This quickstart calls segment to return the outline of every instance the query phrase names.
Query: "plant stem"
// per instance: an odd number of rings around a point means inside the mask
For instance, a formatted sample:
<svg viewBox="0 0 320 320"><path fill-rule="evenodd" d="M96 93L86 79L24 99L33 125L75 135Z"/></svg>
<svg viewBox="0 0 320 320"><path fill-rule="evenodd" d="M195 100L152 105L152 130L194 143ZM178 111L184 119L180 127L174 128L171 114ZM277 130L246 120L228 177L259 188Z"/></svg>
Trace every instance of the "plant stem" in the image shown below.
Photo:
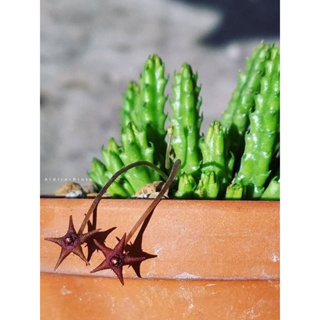
<svg viewBox="0 0 320 320"><path fill-rule="evenodd" d="M234 159L233 153L227 151L226 135L220 122L215 120L210 124L205 137L201 137L199 143L203 158L202 166L201 170L202 172L199 184L202 185L200 189L204 189L200 193L206 194L212 198L222 198L228 185L232 179L232 175ZM212 188L212 184L216 184L215 188L219 192L214 196L215 192ZM209 178L215 183L209 183L208 178L213 173L215 174ZM208 194L207 189L211 188L211 190Z"/></svg>
<svg viewBox="0 0 320 320"><path fill-rule="evenodd" d="M113 182L122 174L130 169L138 166L145 165L150 167L157 171L162 177L164 180L168 179L167 175L155 165L154 164L147 161L137 161L135 162L130 164L122 168L115 173L108 181L99 192L98 194L92 203L79 229L78 234L82 234L93 212L97 207L103 195Z"/></svg>
<svg viewBox="0 0 320 320"><path fill-rule="evenodd" d="M200 109L202 101L199 95L201 87L197 85L198 74L194 73L190 65L186 63L184 63L179 73L174 75L174 82L172 86L173 94L173 98L170 102L172 111L172 115L169 119L172 127L172 139L171 141L175 156L175 159L181 159L181 165L180 176L184 174L190 174L195 177L200 175L200 167L202 156L198 142L200 138L200 129L202 121L202 114L200 114Z"/></svg>
<svg viewBox="0 0 320 320"><path fill-rule="evenodd" d="M275 176L270 182L268 186L267 186L260 199L261 200L280 200L280 178L277 176Z"/></svg>
<svg viewBox="0 0 320 320"><path fill-rule="evenodd" d="M122 131L125 131L127 126L131 121L139 132L144 132L147 138L147 141L152 143L157 153L151 155L154 156L153 162L163 164L163 156L165 153L166 146L165 139L166 132L164 127L167 116L164 111L165 104L168 98L165 94L165 88L169 78L165 76L165 66L164 64L158 55L150 55L147 60L140 76L139 85L135 82L130 82L125 95L124 98L123 108L121 109L122 121Z"/></svg>
<svg viewBox="0 0 320 320"><path fill-rule="evenodd" d="M122 146L122 151L120 157L124 165L127 165L134 162L143 160L154 164L154 145L147 140L146 131L139 131L134 123L130 122L121 134ZM148 168L142 167L140 168L136 168L125 175L127 180L130 184L136 193L141 187L148 183L159 180L159 175L154 171Z"/></svg>
<svg viewBox="0 0 320 320"><path fill-rule="evenodd" d="M242 153L244 148L244 137L249 125L249 115L254 109L255 105L254 98L256 94L260 92L260 80L265 74L265 63L270 59L271 51L273 47L272 45L267 45L261 42L259 46L254 50L250 58L247 60L245 70L239 73L238 78L237 86L233 92L227 108L222 115L222 119L221 121L227 132L230 143L230 149L237 160ZM238 162L235 167L238 167Z"/></svg>
<svg viewBox="0 0 320 320"><path fill-rule="evenodd" d="M178 188L174 195L176 199L191 199L195 198L195 191L197 184L197 183L194 177L190 174L184 174L179 177Z"/></svg>
<svg viewBox="0 0 320 320"><path fill-rule="evenodd" d="M157 196L133 227L126 237L125 245L126 244L127 244L133 235L139 227L151 213L155 208L157 205L161 200L163 196L169 188L174 179L177 174L178 173L181 161L179 159L177 160L176 160L172 168L169 176L168 179Z"/></svg>
<svg viewBox="0 0 320 320"><path fill-rule="evenodd" d="M245 147L243 155L241 159L240 168L236 178L236 182L241 182L246 188L246 199L256 199L260 198L265 188L265 183L271 172L270 164L278 146L280 139L279 133L280 127L280 47L272 48L270 60L265 63L265 74L261 81L261 87L260 92L255 98L255 111L250 116L250 129L245 137Z"/></svg>
<svg viewBox="0 0 320 320"><path fill-rule="evenodd" d="M245 191L244 188L240 182L236 183L235 181L232 181L230 185L227 187L225 195L225 199L228 200L241 200Z"/></svg>
<svg viewBox="0 0 320 320"><path fill-rule="evenodd" d="M221 189L221 185L217 178L215 171L207 171L209 172L204 172L202 173L198 184L196 189L194 193L195 193L196 197L200 199L217 199L219 194L219 192Z"/></svg>

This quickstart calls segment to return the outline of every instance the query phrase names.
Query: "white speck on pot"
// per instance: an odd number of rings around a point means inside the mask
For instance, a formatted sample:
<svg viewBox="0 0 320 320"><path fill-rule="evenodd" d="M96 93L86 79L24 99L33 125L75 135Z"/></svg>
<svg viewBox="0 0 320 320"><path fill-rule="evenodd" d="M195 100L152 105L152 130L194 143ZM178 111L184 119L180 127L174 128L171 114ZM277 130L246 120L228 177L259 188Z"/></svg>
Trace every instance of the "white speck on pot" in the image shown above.
<svg viewBox="0 0 320 320"><path fill-rule="evenodd" d="M188 311L190 312L194 307L194 304L192 303L190 303L188 307Z"/></svg>
<svg viewBox="0 0 320 320"><path fill-rule="evenodd" d="M253 307L249 310L245 310L245 314L246 314L251 318L249 319L253 319L259 317L260 317L260 313L258 314L255 313L254 307Z"/></svg>
<svg viewBox="0 0 320 320"><path fill-rule="evenodd" d="M174 277L174 279L198 279L199 277L200 276L190 274L186 272L184 272Z"/></svg>
<svg viewBox="0 0 320 320"><path fill-rule="evenodd" d="M281 259L277 256L279 255L273 254L271 260L274 262L276 262L280 260Z"/></svg>
<svg viewBox="0 0 320 320"><path fill-rule="evenodd" d="M218 284L212 284L214 283L210 284L207 284L206 287L215 286Z"/></svg>
<svg viewBox="0 0 320 320"><path fill-rule="evenodd" d="M155 256L156 254L157 256L162 249L162 247L157 245L154 249Z"/></svg>
<svg viewBox="0 0 320 320"><path fill-rule="evenodd" d="M62 287L60 291L62 295L72 294L71 293L73 292L69 290L65 287L67 286L62 286Z"/></svg>

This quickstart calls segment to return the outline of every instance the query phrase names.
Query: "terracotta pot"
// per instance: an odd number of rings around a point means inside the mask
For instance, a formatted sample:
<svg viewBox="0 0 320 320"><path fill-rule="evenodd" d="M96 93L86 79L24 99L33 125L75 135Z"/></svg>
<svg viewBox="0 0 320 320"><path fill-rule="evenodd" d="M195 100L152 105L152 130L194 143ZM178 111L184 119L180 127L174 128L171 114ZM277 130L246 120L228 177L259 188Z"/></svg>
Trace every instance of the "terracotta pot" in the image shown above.
<svg viewBox="0 0 320 320"><path fill-rule="evenodd" d="M77 231L93 199L70 199L42 198L40 202L41 210L41 232L40 236L41 254L41 318L45 320L72 319L132 319L280 319L280 277L280 203L276 201L230 201L162 200L157 207L143 235L142 247L144 251L158 256L141 263L141 278L137 277L133 269L124 267L124 287L111 270L104 270L93 274L89 272L105 259L100 250L93 253L88 267L77 255L70 254L62 263L57 270L53 271L60 252L60 247L44 238L63 236L67 230L69 217L71 214ZM125 200L103 199L98 206L97 227L103 230L117 227L106 239L105 244L113 248L117 242L116 237L120 237L130 230L152 200Z"/></svg>

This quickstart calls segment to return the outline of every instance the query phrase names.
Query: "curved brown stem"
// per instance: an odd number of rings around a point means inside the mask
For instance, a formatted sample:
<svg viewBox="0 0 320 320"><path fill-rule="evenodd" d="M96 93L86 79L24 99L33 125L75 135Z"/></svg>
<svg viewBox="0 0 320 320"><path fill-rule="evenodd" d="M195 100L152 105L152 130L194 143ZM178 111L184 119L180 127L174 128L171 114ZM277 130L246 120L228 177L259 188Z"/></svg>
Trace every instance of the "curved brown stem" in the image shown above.
<svg viewBox="0 0 320 320"><path fill-rule="evenodd" d="M132 168L138 166L145 165L150 167L157 171L165 180L168 178L166 174L155 165L153 163L146 161L137 161L122 168L115 173L103 187L99 192L98 194L92 203L79 229L78 234L82 234L94 210L95 210L99 203L103 195L113 182L122 174Z"/></svg>
<svg viewBox="0 0 320 320"><path fill-rule="evenodd" d="M166 182L161 190L157 196L154 200L146 210L128 234L127 233L125 244L127 244L133 235L139 227L155 208L162 198L163 196L169 188L175 177L178 172L181 161L179 159L177 160L176 160L173 166L170 174L167 181Z"/></svg>

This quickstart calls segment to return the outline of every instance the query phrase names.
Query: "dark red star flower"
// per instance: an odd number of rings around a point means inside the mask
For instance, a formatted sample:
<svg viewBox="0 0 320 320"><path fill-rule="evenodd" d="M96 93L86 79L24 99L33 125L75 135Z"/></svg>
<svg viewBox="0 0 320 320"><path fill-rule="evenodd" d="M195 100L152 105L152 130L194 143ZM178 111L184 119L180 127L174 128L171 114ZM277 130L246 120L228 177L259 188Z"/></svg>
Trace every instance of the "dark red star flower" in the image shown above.
<svg viewBox="0 0 320 320"><path fill-rule="evenodd" d="M69 220L69 225L67 233L63 236L58 238L46 238L44 239L53 242L57 244L61 247L61 252L55 267L54 269L55 271L62 262L71 252L77 255L88 265L90 264L85 257L81 246L84 242L88 240L88 238L99 231L98 229L89 232L85 234L77 233L74 226L71 214Z"/></svg>
<svg viewBox="0 0 320 320"><path fill-rule="evenodd" d="M125 252L131 256L134 257L141 257L141 256L145 257L145 260L157 257L157 255L153 255L145 252L143 251L142 246L143 235L146 228L153 214L153 210L146 219L145 219L137 236L133 243L127 244L125 247ZM132 268L133 268L137 276L141 278L140 267L142 261L140 261L132 264Z"/></svg>
<svg viewBox="0 0 320 320"><path fill-rule="evenodd" d="M125 253L124 250L126 237L125 233L116 246L112 249L105 246L100 243L94 239L96 246L101 250L105 257L105 260L101 264L91 271L92 273L106 269L110 269L116 274L122 285L124 285L123 274L122 275L124 265L131 265L135 263L140 262L146 259L144 256L140 257L133 257Z"/></svg>
<svg viewBox="0 0 320 320"><path fill-rule="evenodd" d="M114 227L107 230L98 232L95 235L94 233L94 237L90 237L89 239L85 241L87 244L88 252L87 259L89 262L93 254L96 250L99 250L95 244L94 241L95 238L99 243L104 243L106 239L111 232L117 228L115 227ZM88 222L88 231L96 230L95 229L95 228L89 220Z"/></svg>

